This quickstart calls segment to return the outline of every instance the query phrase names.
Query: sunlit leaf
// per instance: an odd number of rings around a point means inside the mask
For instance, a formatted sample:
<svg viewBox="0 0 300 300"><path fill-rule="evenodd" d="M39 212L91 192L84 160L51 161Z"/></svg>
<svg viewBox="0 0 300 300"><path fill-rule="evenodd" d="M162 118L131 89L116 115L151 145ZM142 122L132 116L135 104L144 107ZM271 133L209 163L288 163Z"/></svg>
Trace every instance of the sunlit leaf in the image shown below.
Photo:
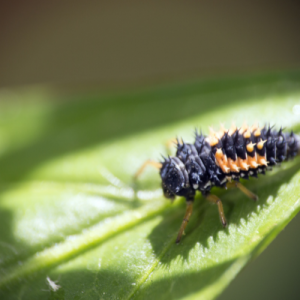
<svg viewBox="0 0 300 300"><path fill-rule="evenodd" d="M220 122L230 125L233 119L239 126L244 121L276 124L300 132L300 72L194 82L115 93L68 94L46 88L8 91L0 92L0 179L0 299L215 299L246 264L263 250L300 210L300 159L285 163L257 180L252 179L244 184L259 196L259 202L254 203L237 190L224 191L215 189L215 193L222 199L229 226L223 229L215 206L208 204L201 195L197 195L193 214L181 243L176 246L175 239L185 211L184 199L179 198L172 204L162 196L158 171L148 168L135 183L132 175L146 159L158 160L162 154L166 154L165 142L176 136L192 141L195 126L207 132L209 126L219 127Z"/></svg>

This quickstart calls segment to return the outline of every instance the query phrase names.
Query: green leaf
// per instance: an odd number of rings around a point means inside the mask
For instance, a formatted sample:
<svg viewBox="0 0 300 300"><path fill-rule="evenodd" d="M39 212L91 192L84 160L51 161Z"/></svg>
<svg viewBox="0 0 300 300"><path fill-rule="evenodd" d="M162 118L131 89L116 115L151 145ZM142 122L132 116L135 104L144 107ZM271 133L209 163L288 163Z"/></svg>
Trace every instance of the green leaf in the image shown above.
<svg viewBox="0 0 300 300"><path fill-rule="evenodd" d="M201 127L205 133L210 125L218 128L220 121L229 126L233 119L240 125L243 121L275 124L300 131L300 72L283 73L192 82L114 93L69 94L48 88L0 91L0 178L0 299L215 299L246 264L263 250L300 210L300 159L285 163L257 180L252 179L244 184L259 196L259 202L254 203L237 190L213 190L222 200L229 225L227 229L222 229L216 207L207 203L201 195L197 195L194 212L181 243L176 245L175 240L185 209L184 199L179 198L172 204L162 197L158 170L147 169L135 183L132 175L147 158L158 160L166 151L164 143L176 135L192 142L194 127Z"/></svg>

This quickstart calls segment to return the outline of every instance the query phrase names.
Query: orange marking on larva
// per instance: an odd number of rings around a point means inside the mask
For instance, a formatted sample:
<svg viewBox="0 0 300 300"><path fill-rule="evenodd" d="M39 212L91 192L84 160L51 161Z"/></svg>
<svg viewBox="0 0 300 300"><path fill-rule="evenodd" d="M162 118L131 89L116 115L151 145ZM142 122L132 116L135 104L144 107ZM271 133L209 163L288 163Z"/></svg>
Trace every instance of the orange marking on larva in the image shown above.
<svg viewBox="0 0 300 300"><path fill-rule="evenodd" d="M208 137L210 146L212 147L217 145L219 141L219 140L222 136L224 134L221 134L217 132L216 133L212 127L209 127L210 133Z"/></svg>
<svg viewBox="0 0 300 300"><path fill-rule="evenodd" d="M263 143L261 140L257 145L257 149L261 150L263 147Z"/></svg>
<svg viewBox="0 0 300 300"><path fill-rule="evenodd" d="M240 169L237 164L237 161L233 160L230 158L228 158L228 166L232 172L239 172L240 170Z"/></svg>
<svg viewBox="0 0 300 300"><path fill-rule="evenodd" d="M219 140L214 136L209 136L207 140L211 147L213 147L218 144Z"/></svg>
<svg viewBox="0 0 300 300"><path fill-rule="evenodd" d="M218 148L220 149L217 149L215 156L219 158L223 156L224 155L222 149Z"/></svg>
<svg viewBox="0 0 300 300"><path fill-rule="evenodd" d="M240 169L244 171L248 171L249 167L248 162L247 164L247 159L242 159L238 157L237 162Z"/></svg>
<svg viewBox="0 0 300 300"><path fill-rule="evenodd" d="M248 129L244 134L244 138L250 138L251 137L251 133Z"/></svg>
<svg viewBox="0 0 300 300"><path fill-rule="evenodd" d="M257 162L257 156L255 153L254 157L252 157L249 155L248 155L247 159L248 165L249 163L250 168L256 169L259 165Z"/></svg>
<svg viewBox="0 0 300 300"><path fill-rule="evenodd" d="M257 145L257 147L260 151L262 149L265 142L267 142L267 140L262 141L262 139Z"/></svg>
<svg viewBox="0 0 300 300"><path fill-rule="evenodd" d="M265 156L261 156L257 155L257 160L259 165L263 165L267 166L268 164L267 160L266 162L266 157Z"/></svg>
<svg viewBox="0 0 300 300"><path fill-rule="evenodd" d="M250 143L246 146L248 152L253 152L254 150L254 146L257 144L253 144L252 142Z"/></svg>
<svg viewBox="0 0 300 300"><path fill-rule="evenodd" d="M255 169L256 169L261 165L257 164L254 160L253 162L251 162L250 168Z"/></svg>
<svg viewBox="0 0 300 300"><path fill-rule="evenodd" d="M254 136L257 137L258 137L262 134L261 133L260 129L256 129L255 133L254 131Z"/></svg>
<svg viewBox="0 0 300 300"><path fill-rule="evenodd" d="M221 149L217 149L215 156L216 161L224 173L228 173L230 169L228 166L227 156L224 154L223 153Z"/></svg>

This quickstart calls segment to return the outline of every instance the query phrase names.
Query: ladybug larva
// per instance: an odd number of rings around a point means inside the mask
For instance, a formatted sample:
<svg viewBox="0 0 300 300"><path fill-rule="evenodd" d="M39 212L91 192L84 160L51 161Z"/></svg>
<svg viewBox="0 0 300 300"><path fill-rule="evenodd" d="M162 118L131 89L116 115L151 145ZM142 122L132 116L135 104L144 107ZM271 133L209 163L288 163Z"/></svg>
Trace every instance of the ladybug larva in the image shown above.
<svg viewBox="0 0 300 300"><path fill-rule="evenodd" d="M135 176L137 177L144 169L148 165L152 165L160 169L163 193L166 198L173 199L177 196L185 197L187 206L185 215L176 240L176 244L180 242L182 235L192 213L194 197L197 190L201 192L203 196L213 203L217 204L221 222L224 228L227 224L221 200L216 196L210 193L211 188L215 186L223 188L232 185L237 187L250 198L255 201L259 198L239 182L239 178L248 179L251 177L256 177L260 173L265 174L265 171L272 169L272 166L294 157L300 154L300 136L293 133L284 133L281 127L277 132L269 126L259 128L256 124L250 127L245 124L239 129L234 125L227 131L222 125L220 131L216 132L211 128L208 137L196 131L194 144L186 143L177 139L177 150L175 156L164 158L162 162L146 161L138 171Z"/></svg>

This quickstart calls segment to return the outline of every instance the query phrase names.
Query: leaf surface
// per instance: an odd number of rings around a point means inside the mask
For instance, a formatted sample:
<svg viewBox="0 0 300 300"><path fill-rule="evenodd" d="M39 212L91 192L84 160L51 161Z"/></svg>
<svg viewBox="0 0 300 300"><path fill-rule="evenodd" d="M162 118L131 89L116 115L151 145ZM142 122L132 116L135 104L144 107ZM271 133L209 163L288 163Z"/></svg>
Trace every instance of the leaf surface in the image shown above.
<svg viewBox="0 0 300 300"><path fill-rule="evenodd" d="M222 199L229 226L224 230L220 223L216 207L207 203L201 195L197 195L193 214L181 243L176 245L175 240L185 209L184 199L179 198L172 204L163 198L157 170L147 169L136 183L132 175L146 159L159 160L161 154L166 154L165 142L177 135L192 143L194 127L200 128L207 133L209 126L219 127L220 121L229 127L233 119L239 126L244 121L276 124L300 132L300 72L283 73L194 82L115 93L68 94L45 88L26 90L1 91L0 100L0 188L0 299L215 299L246 264L263 250L300 210L300 159L285 163L257 180L252 179L244 184L259 196L259 202L253 203L237 190L212 190Z"/></svg>

